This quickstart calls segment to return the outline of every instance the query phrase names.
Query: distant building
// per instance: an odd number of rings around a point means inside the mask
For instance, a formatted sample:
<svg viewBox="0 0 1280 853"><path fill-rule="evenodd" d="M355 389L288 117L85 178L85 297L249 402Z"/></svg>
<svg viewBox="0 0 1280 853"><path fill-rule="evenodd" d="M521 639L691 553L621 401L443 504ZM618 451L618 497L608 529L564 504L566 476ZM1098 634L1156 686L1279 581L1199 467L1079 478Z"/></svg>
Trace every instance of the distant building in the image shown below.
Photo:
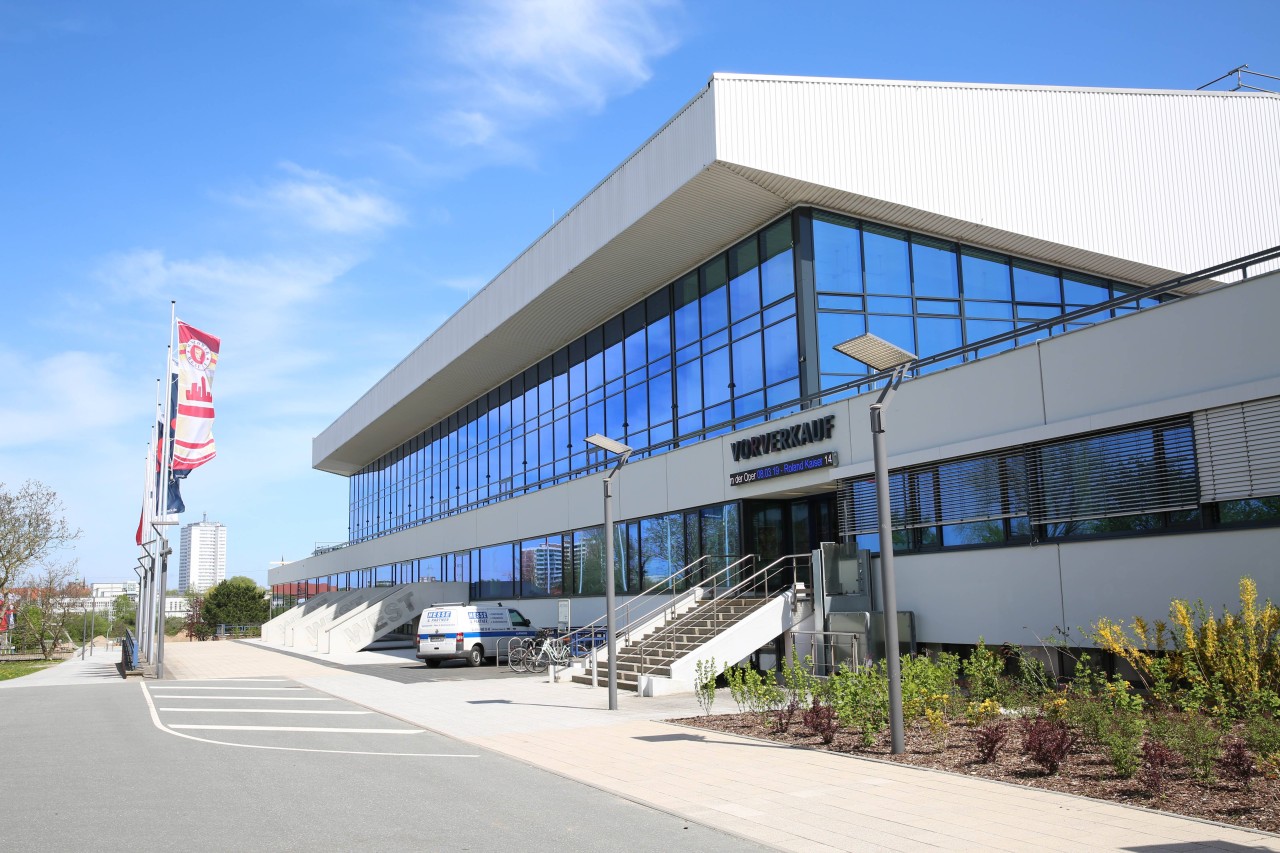
<svg viewBox="0 0 1280 853"><path fill-rule="evenodd" d="M136 601L138 594L138 582L132 582L92 583L92 597L96 599L106 599L113 600L122 595L126 595Z"/></svg>
<svg viewBox="0 0 1280 853"><path fill-rule="evenodd" d="M181 553L179 571L179 589L183 592L191 591L203 592L226 579L226 526L217 522L210 522L206 519L183 527L181 533Z"/></svg>

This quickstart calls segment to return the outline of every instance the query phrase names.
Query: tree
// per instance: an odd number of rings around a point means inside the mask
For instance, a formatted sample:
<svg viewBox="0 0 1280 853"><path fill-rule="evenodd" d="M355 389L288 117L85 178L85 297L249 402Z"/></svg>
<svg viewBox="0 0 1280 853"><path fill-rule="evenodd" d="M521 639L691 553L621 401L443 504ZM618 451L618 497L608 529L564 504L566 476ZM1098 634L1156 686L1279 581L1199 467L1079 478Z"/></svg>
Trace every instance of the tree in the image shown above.
<svg viewBox="0 0 1280 853"><path fill-rule="evenodd" d="M24 599L17 616L21 631L28 641L38 645L44 658L50 660L67 633L67 626L74 612L79 612L83 605L82 599L87 593L86 587L74 579L74 564L47 563L36 574L28 575L24 583Z"/></svg>
<svg viewBox="0 0 1280 853"><path fill-rule="evenodd" d="M233 625L259 625L267 621L269 608L265 590L259 587L252 580L240 576L217 584L206 593L203 604L203 622L212 627L222 624Z"/></svg>
<svg viewBox="0 0 1280 853"><path fill-rule="evenodd" d="M0 483L0 606L8 601L10 589L24 571L30 571L31 566L49 558L56 550L68 546L80 537L82 531L70 527L64 518L65 509L54 490L35 480L28 480L15 492L7 491L4 483Z"/></svg>
<svg viewBox="0 0 1280 853"><path fill-rule="evenodd" d="M113 621L112 630L113 634L123 635L125 628L136 628L136 602L128 594L122 594L114 599L112 606Z"/></svg>

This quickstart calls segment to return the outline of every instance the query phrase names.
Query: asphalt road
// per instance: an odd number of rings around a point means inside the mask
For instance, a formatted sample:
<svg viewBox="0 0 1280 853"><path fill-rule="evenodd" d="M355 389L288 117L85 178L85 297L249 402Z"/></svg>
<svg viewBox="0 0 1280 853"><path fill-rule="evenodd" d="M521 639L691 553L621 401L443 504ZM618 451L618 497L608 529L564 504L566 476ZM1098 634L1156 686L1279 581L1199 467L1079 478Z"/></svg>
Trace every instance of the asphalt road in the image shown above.
<svg viewBox="0 0 1280 853"><path fill-rule="evenodd" d="M0 822L7 847L26 851L223 850L308 851L401 849L419 851L732 851L768 849L334 698L284 679L122 682L116 684L34 687L5 691L0 700L0 763L6 774Z"/></svg>

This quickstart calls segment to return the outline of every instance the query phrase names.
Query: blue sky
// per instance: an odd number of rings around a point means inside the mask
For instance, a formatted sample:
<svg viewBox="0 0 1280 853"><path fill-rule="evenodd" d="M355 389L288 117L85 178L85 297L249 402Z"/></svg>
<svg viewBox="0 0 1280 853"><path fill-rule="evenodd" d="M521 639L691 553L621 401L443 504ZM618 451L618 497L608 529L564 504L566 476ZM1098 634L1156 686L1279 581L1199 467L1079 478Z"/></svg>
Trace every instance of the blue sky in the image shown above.
<svg viewBox="0 0 1280 853"><path fill-rule="evenodd" d="M12 488L33 477L57 489L84 535L73 555L89 580L132 580L145 448L166 342L170 298L180 317L224 340L216 381L218 458L185 481L186 522L207 516L228 525L229 572L265 582L269 561L305 557L316 543L346 539L346 479L310 470L310 440L698 92L713 72L1147 88L1194 88L1241 64L1280 77L1280 2L879 3L638 0L619 2L511 0L174 4L2 0L0 12L0 481Z"/></svg>

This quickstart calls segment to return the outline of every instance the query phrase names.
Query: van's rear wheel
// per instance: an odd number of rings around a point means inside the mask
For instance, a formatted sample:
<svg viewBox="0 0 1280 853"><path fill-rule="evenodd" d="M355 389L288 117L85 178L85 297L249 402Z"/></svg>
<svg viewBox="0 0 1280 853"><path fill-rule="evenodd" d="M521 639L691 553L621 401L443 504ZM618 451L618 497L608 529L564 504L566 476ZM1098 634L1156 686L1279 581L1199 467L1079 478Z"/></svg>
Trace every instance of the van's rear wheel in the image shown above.
<svg viewBox="0 0 1280 853"><path fill-rule="evenodd" d="M440 664L440 659L426 659L424 661L426 668L438 668Z"/></svg>
<svg viewBox="0 0 1280 853"><path fill-rule="evenodd" d="M484 651L482 645L475 645L469 650L467 658L468 664L473 667L478 667L482 665L484 660Z"/></svg>

